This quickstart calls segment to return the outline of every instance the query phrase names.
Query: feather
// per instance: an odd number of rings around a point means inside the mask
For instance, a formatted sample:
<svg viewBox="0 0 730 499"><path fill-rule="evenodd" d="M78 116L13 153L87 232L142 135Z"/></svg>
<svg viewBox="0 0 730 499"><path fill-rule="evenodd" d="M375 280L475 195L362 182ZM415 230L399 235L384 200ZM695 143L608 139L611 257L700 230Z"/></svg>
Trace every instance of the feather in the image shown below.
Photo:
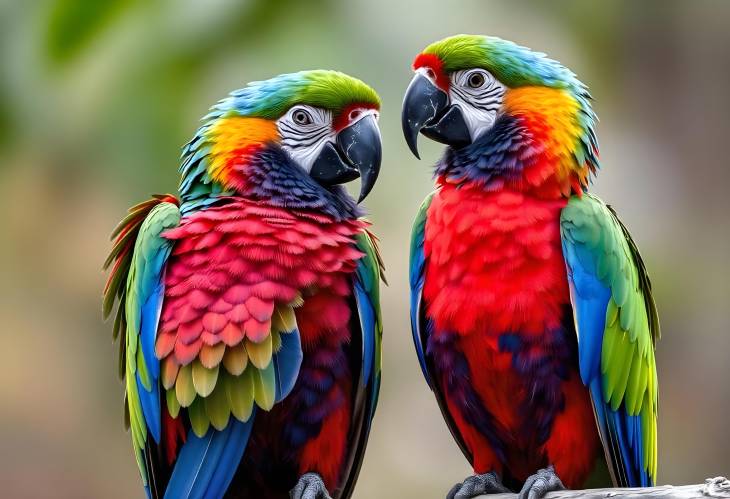
<svg viewBox="0 0 730 499"><path fill-rule="evenodd" d="M226 347L224 343L218 343L215 345L210 345L204 344L201 348L199 356L200 361L203 366L209 369L219 366L225 352Z"/></svg>
<svg viewBox="0 0 730 499"><path fill-rule="evenodd" d="M276 380L274 366L272 362L264 369L257 369L252 366L249 370L251 371L254 385L254 400L258 406L267 411L271 410L276 400Z"/></svg>
<svg viewBox="0 0 730 499"><path fill-rule="evenodd" d="M375 333L375 312L367 294L358 282L354 287L354 291L358 313L359 313L360 324L363 331L363 349L362 356L363 360L362 371L362 380L369 380L374 363Z"/></svg>
<svg viewBox="0 0 730 499"><path fill-rule="evenodd" d="M175 385L176 378L180 367L172 356L169 356L164 358L162 362L161 379L163 387L167 390L171 388Z"/></svg>
<svg viewBox="0 0 730 499"><path fill-rule="evenodd" d="M248 340L247 340L245 345L247 354L249 359L254 366L259 369L265 369L270 365L273 351L273 347L271 335L269 334L262 341L258 343Z"/></svg>
<svg viewBox="0 0 730 499"><path fill-rule="evenodd" d="M252 369L247 369L244 373L239 376L226 375L222 378L225 380L224 385L229 406L234 416L240 421L248 421L252 414L254 403L254 385Z"/></svg>
<svg viewBox="0 0 730 499"><path fill-rule="evenodd" d="M177 418L179 414L180 409L180 405L178 400L174 389L166 389L166 405L169 413L172 418Z"/></svg>
<svg viewBox="0 0 730 499"><path fill-rule="evenodd" d="M195 359L192 364L192 379L195 390L201 397L206 397L212 393L215 387L219 370L217 365L210 369L203 366L199 359Z"/></svg>
<svg viewBox="0 0 730 499"><path fill-rule="evenodd" d="M161 418L159 400L159 387L156 383L151 390L147 391L142 384L139 375L136 375L137 391L145 421L147 429L158 444L160 442L161 428Z"/></svg>
<svg viewBox="0 0 730 499"><path fill-rule="evenodd" d="M202 437L207 432L210 425L210 421L206 412L204 399L197 397L195 399L188 408L188 414L192 430L198 437Z"/></svg>
<svg viewBox="0 0 730 499"><path fill-rule="evenodd" d="M183 366L179 370L175 385L175 390L176 396L181 407L189 407L195 398L196 393L192 377L192 367L190 364Z"/></svg>
<svg viewBox="0 0 730 499"><path fill-rule="evenodd" d="M248 363L248 355L244 346L243 341L234 347L227 347L223 359L223 365L230 374L239 375L244 372Z"/></svg>
<svg viewBox="0 0 730 499"><path fill-rule="evenodd" d="M165 495L165 499L180 499L215 498L223 496L235 473L245 450L252 426L252 421L245 423L234 421L222 431L210 430L202 436L198 436L191 430L176 462Z"/></svg>
<svg viewBox="0 0 730 499"><path fill-rule="evenodd" d="M281 347L277 353L273 358L274 369L276 377L276 402L283 400L292 390L297 380L303 357L300 339L299 331L294 329L289 332L280 335Z"/></svg>
<svg viewBox="0 0 730 499"><path fill-rule="evenodd" d="M272 331L275 331L283 333L293 331L296 329L296 319L293 308L290 306L280 306L275 309L272 319Z"/></svg>
<svg viewBox="0 0 730 499"><path fill-rule="evenodd" d="M409 278L411 294L410 299L410 312L412 337L423 375L432 391L434 387L426 366L425 353L422 336L425 332L422 328L422 297L424 281L425 257L424 253L425 227L428 209L436 192L434 191L425 198L413 223L410 253L410 267Z"/></svg>
<svg viewBox="0 0 730 499"><path fill-rule="evenodd" d="M230 430L224 449L219 461L220 465L216 466L208 486L205 499L216 499L223 496L226 490L227 490L242 457L253 425L253 418L247 423L241 423L237 421L232 421L226 430Z"/></svg>
<svg viewBox="0 0 730 499"><path fill-rule="evenodd" d="M220 431L224 429L228 423L230 414L230 410L225 389L218 387L209 396L205 398L205 409L211 424L215 429Z"/></svg>
<svg viewBox="0 0 730 499"><path fill-rule="evenodd" d="M272 349L274 357L277 354L281 348L282 344L281 336L280 332L272 329L271 333L272 341Z"/></svg>
<svg viewBox="0 0 730 499"><path fill-rule="evenodd" d="M610 470L617 486L647 486L656 482L656 369L652 345L658 334L658 323L646 270L630 235L611 209L594 196L587 194L580 198L573 196L561 214L561 234L568 275L575 291L571 293L579 340L579 355L582 380L589 385L599 431L609 462ZM600 371L586 370L586 360L600 358ZM584 351L589 347L596 351L587 355ZM587 235L596 231L600 237Z"/></svg>

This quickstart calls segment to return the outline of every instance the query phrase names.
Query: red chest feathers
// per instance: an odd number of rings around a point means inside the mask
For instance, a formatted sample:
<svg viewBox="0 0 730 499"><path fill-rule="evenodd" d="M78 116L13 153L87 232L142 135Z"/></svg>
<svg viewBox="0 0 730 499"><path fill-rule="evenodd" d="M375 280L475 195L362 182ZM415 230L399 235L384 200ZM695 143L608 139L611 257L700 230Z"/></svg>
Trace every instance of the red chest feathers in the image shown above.
<svg viewBox="0 0 730 499"><path fill-rule="evenodd" d="M539 334L560 325L564 306L569 300L566 272L561 245L559 226L560 211L565 205L565 200L540 200L512 191L488 192L475 188L444 185L434 197L427 213L425 249L427 260L424 291L428 316L435 321L436 331L449 332L465 335L475 332L484 333L495 342L503 332L519 332L525 334Z"/></svg>

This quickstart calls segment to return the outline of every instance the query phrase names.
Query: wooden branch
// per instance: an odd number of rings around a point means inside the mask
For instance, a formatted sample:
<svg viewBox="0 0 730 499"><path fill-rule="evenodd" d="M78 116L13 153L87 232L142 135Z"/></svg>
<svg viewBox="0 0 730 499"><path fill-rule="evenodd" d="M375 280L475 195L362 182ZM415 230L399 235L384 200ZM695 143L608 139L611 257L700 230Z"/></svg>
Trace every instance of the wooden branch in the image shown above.
<svg viewBox="0 0 730 499"><path fill-rule="evenodd" d="M570 490L548 493L544 499L593 499L616 498L645 499L678 499L711 498L730 498L730 480L724 477L718 477L707 479L704 484L681 486L673 486L669 485L647 488L625 488L603 489ZM480 499L515 499L517 494L495 494L479 496Z"/></svg>

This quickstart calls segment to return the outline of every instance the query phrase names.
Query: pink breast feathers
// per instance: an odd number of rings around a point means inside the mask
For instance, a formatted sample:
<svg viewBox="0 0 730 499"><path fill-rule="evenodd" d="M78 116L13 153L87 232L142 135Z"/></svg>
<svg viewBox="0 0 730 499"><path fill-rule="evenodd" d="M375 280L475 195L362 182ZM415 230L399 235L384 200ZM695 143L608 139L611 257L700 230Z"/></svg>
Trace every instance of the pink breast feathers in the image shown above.
<svg viewBox="0 0 730 499"><path fill-rule="evenodd" d="M173 369L191 363L198 355L203 364L218 364L227 348L232 352L246 342L259 343L272 329L272 315L276 306L300 303L305 295L324 288L337 295L344 296L351 294L349 275L355 270L357 260L363 255L354 246L354 236L366 226L362 221L337 221L327 216L266 206L248 201L236 200L222 206L198 212L186 218L179 227L166 233L166 237L177 241L170 259L165 278L166 289L156 350L165 368Z"/></svg>

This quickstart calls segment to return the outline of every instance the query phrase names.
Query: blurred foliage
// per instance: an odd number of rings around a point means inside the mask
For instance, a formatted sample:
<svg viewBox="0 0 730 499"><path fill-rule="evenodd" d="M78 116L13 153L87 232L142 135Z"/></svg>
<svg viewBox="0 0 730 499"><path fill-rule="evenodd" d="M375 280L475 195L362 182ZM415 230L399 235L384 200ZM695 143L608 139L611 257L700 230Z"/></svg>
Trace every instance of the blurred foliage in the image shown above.
<svg viewBox="0 0 730 499"><path fill-rule="evenodd" d="M47 34L47 53L53 62L65 62L71 59L91 43L103 28L110 24L134 2L129 0L107 0L103 1L85 0L57 0L50 6Z"/></svg>
<svg viewBox="0 0 730 499"><path fill-rule="evenodd" d="M730 443L724 416L730 408L730 391L726 389L730 288L727 184L730 180L724 143L729 129L730 88L730 3L716 0L680 1L485 0L397 2L390 0L270 0L163 0L152 2L129 0L41 0L34 2L0 1L0 261L3 361L0 365L0 479L5 497L141 497L129 440L121 426L121 387L115 376L115 347L109 342L110 326L100 322L100 295L105 276L98 270L108 249L107 235L128 206L152 193L175 190L179 151L211 104L245 82L305 68L336 68L372 83L384 99L380 122L384 141L384 165L378 185L366 203L382 244L390 285L382 291L385 321L384 380L379 409L356 497L433 497L470 472L440 417L413 355L407 316L407 249L411 218L432 183L429 168L442 147L423 140L420 164L409 153L400 135L399 114L413 56L430 41L459 32L485 33L509 38L550 54L570 67L591 87L599 117L603 167L594 189L615 206L637 240L653 278L664 332L657 355L660 372L660 481L701 481L705 476L729 473Z"/></svg>

